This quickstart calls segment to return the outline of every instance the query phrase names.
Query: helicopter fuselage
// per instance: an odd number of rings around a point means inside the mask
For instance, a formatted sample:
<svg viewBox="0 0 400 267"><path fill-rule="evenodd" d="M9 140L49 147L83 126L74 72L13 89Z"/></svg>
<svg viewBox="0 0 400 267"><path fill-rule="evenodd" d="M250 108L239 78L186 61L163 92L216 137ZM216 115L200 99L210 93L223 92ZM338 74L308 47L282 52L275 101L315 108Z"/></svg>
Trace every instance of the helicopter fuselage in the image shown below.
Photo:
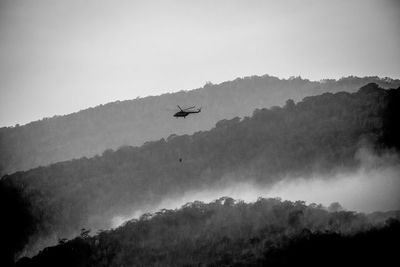
<svg viewBox="0 0 400 267"><path fill-rule="evenodd" d="M177 118L179 117L183 117L184 118L190 114L195 113L199 113L201 110L200 109L196 111L182 111L182 110L175 113L173 116Z"/></svg>

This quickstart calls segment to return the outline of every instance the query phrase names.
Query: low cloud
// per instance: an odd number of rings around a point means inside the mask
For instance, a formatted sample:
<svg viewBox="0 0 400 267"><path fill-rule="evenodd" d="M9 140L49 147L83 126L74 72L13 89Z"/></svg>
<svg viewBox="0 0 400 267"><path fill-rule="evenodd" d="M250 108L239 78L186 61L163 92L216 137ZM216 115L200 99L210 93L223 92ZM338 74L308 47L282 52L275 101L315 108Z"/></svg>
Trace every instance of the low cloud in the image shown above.
<svg viewBox="0 0 400 267"><path fill-rule="evenodd" d="M242 182L228 182L215 187L189 191L179 196L170 196L156 205L146 207L133 211L129 214L112 217L112 226L117 227L127 220L138 217L144 213L157 211L161 209L177 209L186 203L197 200L205 202L210 202L223 196L227 196L247 202L254 202L260 197L278 197L282 199L291 201L302 200L309 204L315 203L327 206L333 202L339 202L345 209L368 213L376 211L384 211L400 209L400 162L397 156L391 153L385 153L378 156L366 148L358 150L356 157L361 163L359 168L354 171L338 171L332 175L313 174L305 177L286 177L272 185L262 185L242 176Z"/></svg>

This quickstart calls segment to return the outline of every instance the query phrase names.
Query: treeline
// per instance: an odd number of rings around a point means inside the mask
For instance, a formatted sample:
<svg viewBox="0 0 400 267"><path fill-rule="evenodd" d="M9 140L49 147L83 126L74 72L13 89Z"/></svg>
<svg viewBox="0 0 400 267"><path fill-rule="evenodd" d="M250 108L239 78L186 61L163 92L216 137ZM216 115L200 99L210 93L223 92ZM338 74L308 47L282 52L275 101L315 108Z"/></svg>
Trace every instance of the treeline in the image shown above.
<svg viewBox="0 0 400 267"><path fill-rule="evenodd" d="M276 107L256 110L252 117L219 121L214 128L209 131L179 136L173 135L169 138L147 143L140 147L123 147L115 151L107 150L100 156L62 162L3 177L0 184L7 185L7 188L18 188L19 196L30 203L27 215L32 213L35 223L35 234L29 238L28 249L32 251L45 244L49 245L59 237L71 237L84 227L95 229L108 228L114 216L154 207L166 198L172 198L190 190L205 189L212 188L225 182L252 180L259 183L272 183L283 176L292 177L318 172L325 173L337 170L357 168L360 163L355 155L363 143L368 143L378 152L387 149L400 149L399 140L400 133L397 119L400 115L399 108L399 89L385 90L381 89L375 84L369 84L355 93L328 93L318 96L306 98L297 104L289 100L284 107ZM27 233L18 229L0 227L1 231L6 231L8 236L17 236ZM4 218L14 218L8 214L4 214ZM7 245L6 239L0 241Z"/></svg>
<svg viewBox="0 0 400 267"><path fill-rule="evenodd" d="M297 101L306 96L339 91L355 92L359 88L367 83L374 82L384 88L397 88L400 84L400 80L382 79L375 77L367 77L363 78L351 77L335 80L327 80L319 82L314 82L297 77L286 80L281 80L275 77L266 75L242 78L216 85L207 84L202 88L190 91L186 91L125 101L119 101L99 106L68 115L49 118L16 127L0 128L0 176L11 173L53 163L102 153L106 149L115 149L124 145L141 145L145 142L165 138L171 134L191 134L200 130L210 130L218 120L250 116L254 109L281 105L289 98ZM184 106L195 105L203 107L203 112L184 121L173 118L171 108L176 108L177 104Z"/></svg>
<svg viewBox="0 0 400 267"><path fill-rule="evenodd" d="M176 210L162 210L153 214L144 214L138 219L131 220L115 230L101 231L91 237L88 230L82 229L81 235L70 241L60 240L58 246L47 248L31 259L23 258L17 263L18 267L41 266L188 266L298 266L333 266L354 264L356 266L367 263L379 266L395 262L397 255L395 244L400 236L400 213L385 213L367 215L348 211L330 211L319 205L313 204L307 205L301 201L294 202L259 198L256 202L247 204L228 197L224 197L208 204L197 201L187 204Z"/></svg>

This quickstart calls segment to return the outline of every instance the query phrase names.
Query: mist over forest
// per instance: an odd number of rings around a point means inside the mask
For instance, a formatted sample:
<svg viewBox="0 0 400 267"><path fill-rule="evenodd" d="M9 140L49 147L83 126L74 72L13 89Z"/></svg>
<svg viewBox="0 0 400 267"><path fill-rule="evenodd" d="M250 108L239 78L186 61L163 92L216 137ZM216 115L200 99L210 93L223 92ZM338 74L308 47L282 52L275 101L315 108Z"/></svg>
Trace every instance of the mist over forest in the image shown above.
<svg viewBox="0 0 400 267"><path fill-rule="evenodd" d="M167 137L172 134L192 134L197 131L210 130L219 120L250 116L256 108L268 108L272 106L283 105L288 98L298 102L307 96L321 94L327 92L335 93L340 91L355 92L361 87L372 82L383 88L396 88L400 86L400 80L375 77L357 77L351 76L337 80L331 79L319 81L312 81L298 77L287 79L281 79L268 75L239 78L219 84L207 83L203 88L123 101L114 102L62 116L56 116L32 122L22 126L0 128L0 175L8 174L71 159L93 156L101 153L107 149L116 149L125 145L139 146L148 141L153 141ZM175 119L171 115L178 104L185 107L196 105L203 108L204 113L199 113L195 119L188 117L191 123Z"/></svg>
<svg viewBox="0 0 400 267"><path fill-rule="evenodd" d="M184 129L189 134L175 134L137 146L122 146L117 149L108 148L99 155L64 161L3 176L0 182L0 201L5 218L11 218L2 222L2 248L8 260L14 257L33 256L45 247L61 243L56 250L63 254L66 247L82 246L87 253L77 260L85 266L95 263L99 266L137 263L150 264L170 262L172 255L185 253L180 247L189 244L190 255L215 242L223 245L229 255L239 255L252 244L254 236L260 236L263 245L254 253L257 257L273 251L264 246L263 224L271 219L272 228L288 223L293 219L296 223L289 227L276 232L280 237L271 241L275 248L285 247L288 251L297 245L287 241L307 228L312 234L305 238L319 240L320 231L328 230L327 238L333 238L340 243L348 228L348 223L357 225L351 233L357 234L374 235L375 231L398 231L398 225L384 221L398 214L389 210L399 210L399 169L400 130L396 119L400 116L399 89L383 89L375 82L355 89L348 84L359 79L351 78L314 84L314 93L309 93L311 81L299 79L285 80L264 76L237 80L226 83L226 88L235 83L255 84L253 88L265 89L256 82L275 81L279 85L293 84L290 91L316 94L324 90L333 91L314 96L308 96L300 101L286 98L280 106L253 109L251 116L235 117L239 114L220 112L229 118L220 120L209 130ZM214 203L218 207L233 207L223 211L218 208L209 213L202 208L215 206L191 204L189 210L195 214L215 214L216 218L202 217L204 215L183 216L182 221L195 220L179 229L178 241L167 230L164 242L157 239L162 237L140 237L142 226L152 235L159 232L149 225L161 218L161 228L176 224L167 214L178 220L185 208L153 217L148 212L157 212L162 209L174 209L197 200ZM308 202L272 201L260 210L265 219L255 216L250 226L246 224L246 210L258 204L257 197L280 197L294 201L303 200ZM322 213L323 222L318 218L311 219L307 226L297 223L306 211ZM176 93L186 95L204 92L223 92L224 84L216 86L210 85L197 91ZM225 223L234 223L237 218L237 224L225 226L228 232L211 240L209 230L220 231ZM125 226L114 231L100 233L92 238L82 228L91 229L92 233L121 225ZM198 117L200 126L189 123L192 127L204 127L210 122L204 118L212 110L206 110ZM212 202L222 196L227 196L256 203L248 204L231 200ZM251 109L245 99L237 96L236 108ZM286 211L276 221L268 212L280 208ZM346 211L346 209L369 213L376 211L387 212L368 215ZM37 125L68 118L68 116L37 122ZM206 253L211 265L220 261L210 254ZM51 250L46 249L40 257L51 259ZM317 204L322 203L326 206L338 201L343 205L333 205L331 210ZM137 236L131 244L120 236ZM148 262L158 250L160 261ZM232 219L219 219L225 212L232 213ZM203 228L198 234L194 233L198 222ZM12 210L4 203L19 203ZM278 101L270 91L265 96ZM222 104L217 108L229 110L228 105ZM176 265L181 267L188 259L181 257L182 262ZM165 250L165 244L174 244L170 250ZM69 242L65 242L78 234L82 236ZM27 131L34 124L20 127ZM258 93L258 103L262 104L262 97ZM108 105L92 110L96 113ZM232 234L243 228L244 233ZM339 92L344 86L349 92ZM97 251L93 246L105 246ZM237 86L236 94L243 91ZM217 228L203 224L209 222ZM123 103L109 105L119 107ZM118 251L110 252L111 247ZM125 222L133 219L131 224Z"/></svg>
<svg viewBox="0 0 400 267"><path fill-rule="evenodd" d="M57 246L47 248L33 258L22 258L17 265L21 267L36 266L197 266L291 266L301 264L307 266L320 266L321 262L326 266L336 266L344 263L357 265L362 264L390 265L397 257L396 247L392 245L397 243L400 232L400 212L393 212L365 214L341 210L340 204L334 203L327 208L316 204L307 205L302 201L291 202L273 198L259 198L250 204L227 197L222 197L209 203L205 203L198 201L190 202L176 210L163 209L155 213L146 213L139 218L128 221L122 226L114 230L100 230L94 236L90 236L90 230L82 229L80 234L72 240L60 239Z"/></svg>

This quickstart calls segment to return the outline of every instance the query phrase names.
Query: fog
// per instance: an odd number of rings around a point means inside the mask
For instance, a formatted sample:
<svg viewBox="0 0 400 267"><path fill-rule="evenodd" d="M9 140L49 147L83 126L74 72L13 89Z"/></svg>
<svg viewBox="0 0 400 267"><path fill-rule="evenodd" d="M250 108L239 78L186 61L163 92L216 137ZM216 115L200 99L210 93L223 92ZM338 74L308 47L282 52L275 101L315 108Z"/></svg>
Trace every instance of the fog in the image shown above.
<svg viewBox="0 0 400 267"><path fill-rule="evenodd" d="M334 202L339 202L345 210L367 213L378 211L400 210L400 163L399 156L392 152L375 154L368 145L364 145L355 155L355 159L359 164L353 170L348 170L338 167L333 171L329 171L329 174L316 172L301 176L287 175L278 179L273 183L263 183L251 176L251 171L243 170L225 174L212 185L207 184L202 187L186 191L182 194L177 193L165 197L160 201L150 201L144 205L139 206L132 202L132 210L111 216L104 214L89 215L86 227L94 233L100 228L98 222L103 222L102 228L115 228L132 219L139 218L142 214L156 212L162 209L176 209L189 202L198 201L208 203L225 196L238 200L242 200L247 203L256 201L259 197L268 198L279 198L292 201L303 201L307 204L316 203L327 207ZM43 232L39 232L30 237L29 242L16 258L35 255L43 248L57 243L60 237L69 237L79 235L79 232L43 234ZM270 177L265 177L264 181L271 181Z"/></svg>
<svg viewBox="0 0 400 267"><path fill-rule="evenodd" d="M127 215L119 215L112 218L111 223L112 227L117 227L127 220L140 217L143 213L155 212L161 209L173 209L178 208L185 204L196 200L206 202L210 202L221 197L226 196L247 202L255 202L259 197L270 198L279 198L292 201L302 200L309 204L314 203L328 206L334 202L338 202L347 210L369 213L376 211L386 211L400 209L400 165L398 156L392 153L385 153L379 156L375 155L368 148L363 148L358 151L356 157L361 163L360 167L353 171L338 171L330 175L314 174L302 177L287 176L272 185L264 185L257 183L246 177L242 177L242 182L226 182L214 187L188 191L182 195L167 198L156 205L133 211Z"/></svg>

